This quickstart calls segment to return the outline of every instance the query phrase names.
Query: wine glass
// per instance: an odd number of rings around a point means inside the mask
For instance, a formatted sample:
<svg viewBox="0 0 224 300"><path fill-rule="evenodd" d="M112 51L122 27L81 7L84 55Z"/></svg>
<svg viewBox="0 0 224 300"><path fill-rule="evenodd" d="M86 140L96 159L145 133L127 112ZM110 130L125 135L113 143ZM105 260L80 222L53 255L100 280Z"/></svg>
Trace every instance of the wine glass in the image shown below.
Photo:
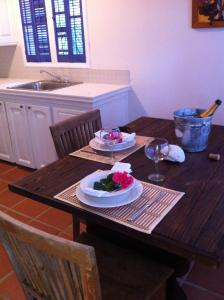
<svg viewBox="0 0 224 300"><path fill-rule="evenodd" d="M156 173L148 175L148 179L155 182L159 182L164 181L165 177L165 176L159 173L159 169L158 165L159 161L163 160L168 154L169 152L169 147L168 142L166 139L162 138L155 138L145 146L145 153L146 157L154 161Z"/></svg>
<svg viewBox="0 0 224 300"><path fill-rule="evenodd" d="M114 146L121 141L121 133L118 127L114 128L108 127L104 127L106 128L101 129L100 134L100 138L104 145L109 149L111 153L111 158L113 164L115 161L114 150Z"/></svg>

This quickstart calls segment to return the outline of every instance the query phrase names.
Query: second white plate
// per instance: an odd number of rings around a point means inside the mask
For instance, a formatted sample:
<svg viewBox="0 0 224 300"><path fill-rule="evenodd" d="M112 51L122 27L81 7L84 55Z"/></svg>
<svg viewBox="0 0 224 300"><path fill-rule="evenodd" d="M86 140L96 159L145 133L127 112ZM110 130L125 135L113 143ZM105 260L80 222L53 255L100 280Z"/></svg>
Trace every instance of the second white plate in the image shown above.
<svg viewBox="0 0 224 300"><path fill-rule="evenodd" d="M89 143L90 147L98 151L112 152L111 151L111 149L110 149L105 146L104 146L97 142L95 138L93 138ZM136 140L133 140L133 141L125 143L120 144L122 145L117 144L114 146L112 150L115 152L122 151L130 148L134 146L136 142Z"/></svg>
<svg viewBox="0 0 224 300"><path fill-rule="evenodd" d="M104 208L109 208L122 206L130 203L138 199L142 193L143 191L143 186L140 182L136 180L136 182L133 187L129 192L124 194L120 196L109 197L96 197L90 196L82 192L79 185L77 188L75 193L78 198L81 202L85 204L93 207Z"/></svg>

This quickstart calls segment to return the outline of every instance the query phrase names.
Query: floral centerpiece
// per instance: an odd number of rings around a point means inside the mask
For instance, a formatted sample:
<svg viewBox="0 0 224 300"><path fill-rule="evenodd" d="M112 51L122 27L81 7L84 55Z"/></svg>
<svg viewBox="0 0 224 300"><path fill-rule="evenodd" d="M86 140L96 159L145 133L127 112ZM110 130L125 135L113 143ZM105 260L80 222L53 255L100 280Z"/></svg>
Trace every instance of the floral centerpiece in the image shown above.
<svg viewBox="0 0 224 300"><path fill-rule="evenodd" d="M112 128L114 129L110 129L112 130L110 131L103 136L103 139L112 141L115 140L118 142L116 143L122 143L123 139L122 141L122 134L119 130L119 128Z"/></svg>
<svg viewBox="0 0 224 300"><path fill-rule="evenodd" d="M108 191L106 192L111 192L127 188L129 186L133 183L133 177L131 176L126 172L113 172L115 173L110 173L107 177L102 179L99 181L94 182L93 189L97 190Z"/></svg>

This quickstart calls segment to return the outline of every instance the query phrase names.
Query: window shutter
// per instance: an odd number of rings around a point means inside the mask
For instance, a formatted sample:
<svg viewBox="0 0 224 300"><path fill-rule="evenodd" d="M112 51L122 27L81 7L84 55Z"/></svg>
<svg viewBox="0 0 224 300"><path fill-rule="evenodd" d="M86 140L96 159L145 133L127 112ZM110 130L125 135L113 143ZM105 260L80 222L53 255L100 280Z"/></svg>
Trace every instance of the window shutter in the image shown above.
<svg viewBox="0 0 224 300"><path fill-rule="evenodd" d="M57 53L57 57L59 62L86 62L83 24L82 7L81 0L52 0L52 5L53 11L56 43Z"/></svg>
<svg viewBox="0 0 224 300"><path fill-rule="evenodd" d="M46 13L45 4L44 0L20 0L20 7L22 23L24 39L26 55L28 62L50 62L51 60L50 49L48 35Z"/></svg>

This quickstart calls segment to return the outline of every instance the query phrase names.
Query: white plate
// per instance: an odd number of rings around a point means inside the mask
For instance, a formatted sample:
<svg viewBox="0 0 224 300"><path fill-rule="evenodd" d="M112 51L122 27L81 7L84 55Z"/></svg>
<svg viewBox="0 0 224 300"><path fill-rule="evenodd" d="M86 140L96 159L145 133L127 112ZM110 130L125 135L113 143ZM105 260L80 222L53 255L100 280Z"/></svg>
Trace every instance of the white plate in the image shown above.
<svg viewBox="0 0 224 300"><path fill-rule="evenodd" d="M109 149L109 148L105 146L98 143L96 138L93 138L89 143L90 147L98 151L112 152L111 151L112 149L115 153L116 152L128 149L134 146L136 142L135 138L133 141L120 144L118 144L114 145L114 147Z"/></svg>
<svg viewBox="0 0 224 300"><path fill-rule="evenodd" d="M136 135L137 134L133 133L120 132L122 136L122 139L123 141L119 143L116 143L120 145L125 144L127 143L129 138L132 136L131 140L129 140L130 141L135 139ZM104 131L104 132L100 130L101 131L96 132L95 135L96 141L98 141L100 145L101 144L103 145L104 143L102 139L101 141L101 137L108 134L108 133ZM102 136L102 134L103 134L105 135ZM105 141L107 141L106 139Z"/></svg>
<svg viewBox="0 0 224 300"><path fill-rule="evenodd" d="M121 142L116 144L116 146L119 146L127 144L128 142L124 140L130 137L130 134L129 133L121 132L122 137L123 141ZM98 136L94 137L96 138L96 142L99 138L101 144L103 144L103 140L102 142ZM104 134L107 135L107 133Z"/></svg>
<svg viewBox="0 0 224 300"><path fill-rule="evenodd" d="M102 179L107 177L110 173L115 173L110 170L105 170L107 171L97 171L92 173L84 178L80 181L80 188L83 193L94 197L110 197L119 196L128 192L132 189L135 183L136 179L130 175L133 179L133 181L127 188L116 191L109 192L105 191L101 191L95 190L93 188L94 182L99 181Z"/></svg>
<svg viewBox="0 0 224 300"><path fill-rule="evenodd" d="M85 204L93 207L104 208L109 208L122 206L131 203L139 198L143 191L143 187L141 183L140 182L136 180L136 182L133 187L129 192L119 196L109 197L96 197L90 196L82 192L79 185L77 188L75 193L78 198L81 202Z"/></svg>

